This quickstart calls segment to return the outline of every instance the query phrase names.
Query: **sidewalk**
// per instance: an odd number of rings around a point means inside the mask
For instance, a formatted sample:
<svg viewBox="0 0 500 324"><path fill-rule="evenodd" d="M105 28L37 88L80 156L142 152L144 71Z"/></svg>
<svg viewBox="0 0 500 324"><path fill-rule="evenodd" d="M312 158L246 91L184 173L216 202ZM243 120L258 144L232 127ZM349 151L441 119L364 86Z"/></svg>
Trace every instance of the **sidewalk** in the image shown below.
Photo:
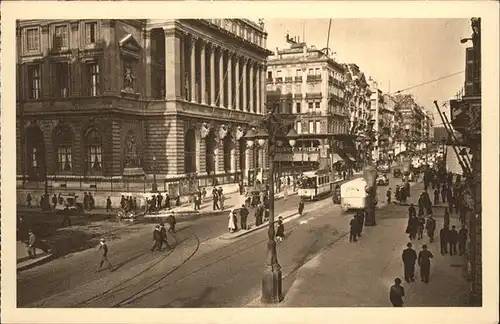
<svg viewBox="0 0 500 324"><path fill-rule="evenodd" d="M395 277L403 278L403 266L401 260L401 254L409 239L404 231L407 222L406 217L401 218L395 217L388 219L383 219L374 227L365 227L362 238L356 243L349 243L346 230L337 243L307 263L293 276L286 275L283 284L284 301L277 307L391 307L388 297L388 291ZM427 244L434 255L431 267L430 284L424 284L419 279L419 266L416 267L416 281L411 284L403 283L406 293L405 306L467 306L468 292L468 284L462 276L463 258L458 256L440 255L439 250L439 242L429 243L426 236L423 241L413 240L413 246L417 253L421 250L422 244ZM383 209L385 213L398 213L397 208L394 206ZM246 306L263 307L258 299ZM437 228L442 227L442 220L437 220ZM343 227L332 225L339 229Z"/></svg>
<svg viewBox="0 0 500 324"><path fill-rule="evenodd" d="M20 241L16 242L17 271L21 271L35 266L48 261L54 256L52 254L48 254L38 249L36 250L37 254L35 258L30 259L27 250L26 244Z"/></svg>
<svg viewBox="0 0 500 324"><path fill-rule="evenodd" d="M224 210L213 210L213 201L212 197L206 197L203 201L199 210L194 210L194 204L192 203L175 207L168 210L163 210L159 213L146 215L143 217L149 221L158 221L171 215L181 216L204 215L206 216L224 213L228 213L233 208L238 208L245 203L245 196L238 193L240 192L236 192L225 195L224 206ZM283 192L275 193L275 201L285 198ZM292 196L297 194L297 190L296 192L289 192L288 197Z"/></svg>

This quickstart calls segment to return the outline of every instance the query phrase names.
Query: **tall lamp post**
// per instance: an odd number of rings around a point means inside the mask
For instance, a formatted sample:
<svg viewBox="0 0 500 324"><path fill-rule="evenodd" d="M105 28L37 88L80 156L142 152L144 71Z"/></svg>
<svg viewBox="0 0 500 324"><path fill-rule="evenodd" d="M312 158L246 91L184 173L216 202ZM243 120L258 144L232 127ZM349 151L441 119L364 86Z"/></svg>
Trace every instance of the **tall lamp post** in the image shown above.
<svg viewBox="0 0 500 324"><path fill-rule="evenodd" d="M152 193L157 193L158 191L156 177L157 165L156 160L156 156L153 156L153 161L152 166L153 176Z"/></svg>
<svg viewBox="0 0 500 324"><path fill-rule="evenodd" d="M43 200L41 204L41 209L45 211L45 210L49 210L51 209L50 205L48 189L48 177L47 164L45 161L44 166L44 196Z"/></svg>
<svg viewBox="0 0 500 324"><path fill-rule="evenodd" d="M370 121L367 129L366 138L365 136L366 152L365 163L363 170L363 177L366 183L366 187L365 190L367 194L365 204L365 226L375 226L376 224L375 206L376 184L377 170L372 161L372 150L373 144L375 140L375 136L373 131L373 127L374 121Z"/></svg>
<svg viewBox="0 0 500 324"><path fill-rule="evenodd" d="M261 302L268 304L276 304L283 300L282 291L282 276L281 267L278 262L277 255L275 238L274 217L274 159L276 152L276 147L283 139L287 139L291 147L295 146L298 135L293 128L285 135L287 126L280 117L276 115L273 109L268 110L267 114L257 127L250 129L245 136L248 146L253 147L255 140L262 147L264 146L267 138L267 144L269 160L269 174L268 178L269 190L269 213L268 236L266 265L262 279L262 291Z"/></svg>

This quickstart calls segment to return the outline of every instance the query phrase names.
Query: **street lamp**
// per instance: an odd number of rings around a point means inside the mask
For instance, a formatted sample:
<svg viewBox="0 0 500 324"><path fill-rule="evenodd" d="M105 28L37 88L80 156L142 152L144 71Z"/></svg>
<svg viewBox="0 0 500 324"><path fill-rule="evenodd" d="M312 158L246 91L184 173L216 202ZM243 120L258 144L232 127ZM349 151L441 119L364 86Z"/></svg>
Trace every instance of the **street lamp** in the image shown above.
<svg viewBox="0 0 500 324"><path fill-rule="evenodd" d="M366 153L365 164L363 168L363 177L366 183L365 192L366 190L367 196L365 202L365 219L364 226L372 226L376 225L375 205L376 183L377 171L376 167L372 163L372 146L375 139L374 136L373 129L374 121L370 121L368 125L367 131L365 139L366 149Z"/></svg>
<svg viewBox="0 0 500 324"><path fill-rule="evenodd" d="M157 167L156 158L157 157L153 156L153 165L152 163L153 176L152 193L156 193L158 192L156 178L156 171Z"/></svg>
<svg viewBox="0 0 500 324"><path fill-rule="evenodd" d="M41 209L45 211L45 210L49 210L51 209L50 205L48 189L48 177L47 164L45 161L44 166L44 197L42 202L41 203Z"/></svg>
<svg viewBox="0 0 500 324"><path fill-rule="evenodd" d="M285 136L286 126L282 119L274 113L274 108L259 122L259 129L253 128L248 131L244 138L245 138L249 147L253 147L256 140L259 145L264 146L267 138L267 144L269 160L269 175L268 179L269 189L269 213L268 236L266 265L262 279L262 292L261 301L266 304L277 303L283 300L282 291L282 276L281 267L278 262L276 247L274 221L274 159L278 140L288 139L288 143L292 147L296 144L297 134L293 127Z"/></svg>

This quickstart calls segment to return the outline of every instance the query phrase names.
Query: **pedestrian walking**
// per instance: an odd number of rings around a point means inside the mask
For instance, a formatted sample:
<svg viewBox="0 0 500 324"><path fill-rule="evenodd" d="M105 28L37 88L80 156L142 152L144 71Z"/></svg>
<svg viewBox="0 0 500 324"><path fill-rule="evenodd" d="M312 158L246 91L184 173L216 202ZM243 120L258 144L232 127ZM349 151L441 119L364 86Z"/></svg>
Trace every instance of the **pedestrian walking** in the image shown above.
<svg viewBox="0 0 500 324"><path fill-rule="evenodd" d="M389 187L386 193L387 201L388 205L389 204L391 203L392 193L391 188Z"/></svg>
<svg viewBox="0 0 500 324"><path fill-rule="evenodd" d="M52 198L53 209L55 209L57 204L58 199L57 198L56 194L54 194ZM84 199L84 207L85 205L85 197ZM85 194L86 196L86 193Z"/></svg>
<svg viewBox="0 0 500 324"><path fill-rule="evenodd" d="M284 198L284 200L286 200L288 195L288 185L285 185L284 188L283 192Z"/></svg>
<svg viewBox="0 0 500 324"><path fill-rule="evenodd" d="M175 228L176 224L176 219L174 215L169 215L165 220L169 226L168 233L174 233L176 232Z"/></svg>
<svg viewBox="0 0 500 324"><path fill-rule="evenodd" d="M249 212L245 205L243 204L240 209L239 214L240 212L240 221L241 229L243 230L247 230L247 220Z"/></svg>
<svg viewBox="0 0 500 324"><path fill-rule="evenodd" d="M157 250L161 250L162 242L163 244L162 239L160 231L160 225L156 225L154 230L153 233L153 245L151 249L152 252Z"/></svg>
<svg viewBox="0 0 500 324"><path fill-rule="evenodd" d="M89 197L88 195L89 201L89 211L92 211L95 207L95 201L93 196L91 192L89 192Z"/></svg>
<svg viewBox="0 0 500 324"><path fill-rule="evenodd" d="M456 228L454 224L449 232L448 242L450 250L450 255L452 256L457 253L458 231L457 233Z"/></svg>
<svg viewBox="0 0 500 324"><path fill-rule="evenodd" d="M28 209L29 208L31 208L32 197L30 193L28 193L26 199Z"/></svg>
<svg viewBox="0 0 500 324"><path fill-rule="evenodd" d="M429 283L430 271L431 259L433 258L433 254L429 251L428 252L427 246L425 243L422 247L423 250L419 252L418 257L418 264L420 268L421 281L426 282L424 283Z"/></svg>
<svg viewBox="0 0 500 324"><path fill-rule="evenodd" d="M232 209L229 213L228 222L228 227L229 233L233 233L234 232L236 228L235 221L235 216L233 211Z"/></svg>
<svg viewBox="0 0 500 324"><path fill-rule="evenodd" d="M404 275L405 281L409 283L414 281L415 273L414 275L415 269L415 263L417 260L417 255L416 251L412 248L412 243L408 243L407 248L403 251L402 255L402 259L404 267Z"/></svg>
<svg viewBox="0 0 500 324"><path fill-rule="evenodd" d="M126 200L124 196L125 195L122 195L120 201L120 205L122 209L125 209ZM84 200L85 202L85 197ZM85 203L84 204L85 206Z"/></svg>
<svg viewBox="0 0 500 324"><path fill-rule="evenodd" d="M358 232L359 222L356 217L353 217L350 222L349 224L350 226L350 232L349 241L352 242L354 241L355 243L357 240L357 236Z"/></svg>
<svg viewBox="0 0 500 324"><path fill-rule="evenodd" d="M462 224L461 228L458 233L458 240L459 250L459 254L461 257L464 253L465 254L466 249L466 245L468 234L468 230L466 229L464 224Z"/></svg>
<svg viewBox="0 0 500 324"><path fill-rule="evenodd" d="M401 190L398 184L396 187L395 195L395 199L399 202L397 203L401 203Z"/></svg>
<svg viewBox="0 0 500 324"><path fill-rule="evenodd" d="M111 211L112 213L112 202L110 196L108 196L106 202L106 212L110 212Z"/></svg>
<svg viewBox="0 0 500 324"><path fill-rule="evenodd" d="M443 255L448 253L448 251L447 246L449 238L449 230L448 225L444 224L443 227L440 231L440 253Z"/></svg>
<svg viewBox="0 0 500 324"><path fill-rule="evenodd" d="M298 211L299 215L302 215L304 208L304 201L301 199L299 202Z"/></svg>
<svg viewBox="0 0 500 324"><path fill-rule="evenodd" d="M215 210L219 209L218 200L218 192L216 188L214 186L212 190L213 206L213 210Z"/></svg>
<svg viewBox="0 0 500 324"><path fill-rule="evenodd" d="M108 247L104 239L101 239L100 242L99 249L101 256L98 269L97 268L96 272L99 272L106 261L107 265L108 263L108 268L110 271L114 271L113 267L108 258Z"/></svg>
<svg viewBox="0 0 500 324"><path fill-rule="evenodd" d="M360 211L354 216L357 218L358 222L358 229L357 236L360 237L362 236L362 230L364 225L365 215L364 211Z"/></svg>
<svg viewBox="0 0 500 324"><path fill-rule="evenodd" d="M418 231L418 219L414 216L413 216L408 219L407 229L406 227L406 233L409 234L409 239L411 240L415 239Z"/></svg>
<svg viewBox="0 0 500 324"><path fill-rule="evenodd" d="M160 192L157 196L157 209L160 210L161 210L162 206L163 197L161 193Z"/></svg>
<svg viewBox="0 0 500 324"><path fill-rule="evenodd" d="M163 244L165 244L168 249L171 249L171 247L168 242L167 233L167 231L165 227L164 223L160 223L160 242L161 240L160 246L160 250L164 249L163 248Z"/></svg>
<svg viewBox="0 0 500 324"><path fill-rule="evenodd" d="M448 207L450 214L453 214L454 198L452 193L452 189L449 187L448 186L447 193L447 199Z"/></svg>
<svg viewBox="0 0 500 324"><path fill-rule="evenodd" d="M224 210L224 205L225 197L222 191L222 189L220 189L218 196L219 204L219 208L220 210Z"/></svg>
<svg viewBox="0 0 500 324"><path fill-rule="evenodd" d="M278 219L278 224L276 234L276 239L278 242L282 242L284 238L284 231L283 218L280 216Z"/></svg>
<svg viewBox="0 0 500 324"><path fill-rule="evenodd" d="M448 209L449 208L445 207L444 218L444 225L448 227L450 223L450 215L448 211Z"/></svg>
<svg viewBox="0 0 500 324"><path fill-rule="evenodd" d="M28 234L28 238L27 251L30 259L31 258L36 258L36 243L37 239L35 235L32 231L33 230L29 230Z"/></svg>
<svg viewBox="0 0 500 324"><path fill-rule="evenodd" d="M417 216L415 207L414 207L413 203L411 203L408 209L408 214L409 218Z"/></svg>
<svg viewBox="0 0 500 324"><path fill-rule="evenodd" d="M440 195L439 189L437 186L434 190L434 205L438 205L439 203L439 193Z"/></svg>
<svg viewBox="0 0 500 324"><path fill-rule="evenodd" d="M428 218L426 224L426 230L431 244L434 240L434 234L436 226L436 223L431 214Z"/></svg>
<svg viewBox="0 0 500 324"><path fill-rule="evenodd" d="M403 297L405 296L405 292L403 287L401 285L401 279L399 278L395 278L394 283L395 284L390 287L390 291L389 298L394 308L395 307L403 307Z"/></svg>
<svg viewBox="0 0 500 324"><path fill-rule="evenodd" d="M445 202L446 204L447 193L447 189L446 184L442 184L444 185L441 188L441 197L443 205Z"/></svg>
<svg viewBox="0 0 500 324"><path fill-rule="evenodd" d="M264 208L262 201L255 209L254 214L255 220L255 224L256 226L260 226L263 222L263 218Z"/></svg>
<svg viewBox="0 0 500 324"><path fill-rule="evenodd" d="M418 222L417 239L420 240L423 238L423 234L425 226L425 218L422 216L420 216L417 218Z"/></svg>

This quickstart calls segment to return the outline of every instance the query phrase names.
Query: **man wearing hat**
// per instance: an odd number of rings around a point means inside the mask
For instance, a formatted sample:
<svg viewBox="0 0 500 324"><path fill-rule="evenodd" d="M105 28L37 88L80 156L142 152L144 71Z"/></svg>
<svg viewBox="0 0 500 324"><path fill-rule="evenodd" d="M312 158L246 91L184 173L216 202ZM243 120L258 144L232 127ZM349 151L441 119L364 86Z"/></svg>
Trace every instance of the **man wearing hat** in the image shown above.
<svg viewBox="0 0 500 324"><path fill-rule="evenodd" d="M108 253L108 248L106 243L104 239L101 239L100 242L99 250L101 253L101 258L98 269L97 268L96 272L99 272L101 269L105 261L108 265L108 269L111 271L113 271L114 270L112 265L108 259L107 257Z"/></svg>
<svg viewBox="0 0 500 324"><path fill-rule="evenodd" d="M160 225L156 225L154 230L153 233L153 245L150 251L161 250L162 240L161 241Z"/></svg>
<svg viewBox="0 0 500 324"><path fill-rule="evenodd" d="M167 235L167 231L163 222L162 224L161 222L160 227L160 251L163 247L164 242L169 249L171 248L168 242Z"/></svg>

